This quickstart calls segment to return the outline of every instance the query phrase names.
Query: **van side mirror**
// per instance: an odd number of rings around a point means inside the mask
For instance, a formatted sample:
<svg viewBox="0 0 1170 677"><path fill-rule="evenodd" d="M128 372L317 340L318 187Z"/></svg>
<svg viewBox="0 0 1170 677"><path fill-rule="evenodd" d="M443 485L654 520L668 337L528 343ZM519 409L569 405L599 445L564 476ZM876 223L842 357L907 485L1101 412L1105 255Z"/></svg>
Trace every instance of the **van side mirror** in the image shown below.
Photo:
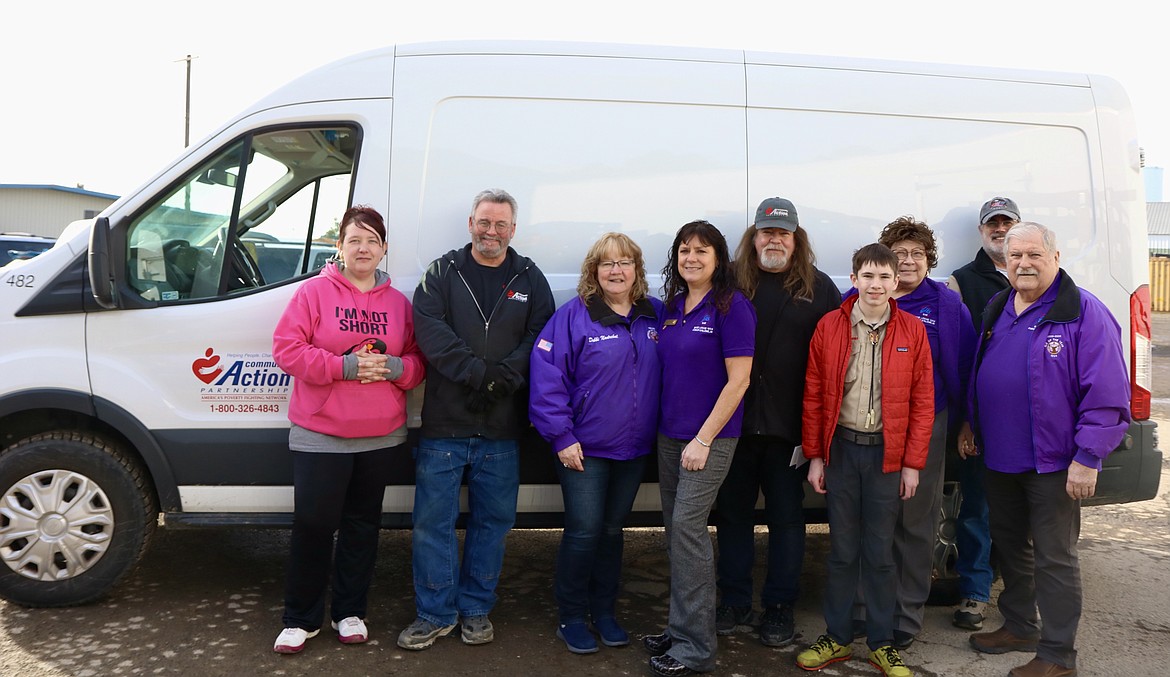
<svg viewBox="0 0 1170 677"><path fill-rule="evenodd" d="M88 274L93 297L100 307L114 310L117 306L116 283L111 262L110 241L110 226L108 217L100 217L95 220L91 231L88 255Z"/></svg>

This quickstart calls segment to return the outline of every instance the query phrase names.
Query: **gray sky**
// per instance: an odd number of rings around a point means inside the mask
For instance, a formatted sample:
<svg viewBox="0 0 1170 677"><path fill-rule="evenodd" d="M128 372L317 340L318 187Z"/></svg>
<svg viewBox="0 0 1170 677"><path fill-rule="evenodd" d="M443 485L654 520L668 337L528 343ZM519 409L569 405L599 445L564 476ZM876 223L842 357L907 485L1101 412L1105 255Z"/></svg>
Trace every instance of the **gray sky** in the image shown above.
<svg viewBox="0 0 1170 677"><path fill-rule="evenodd" d="M1095 3L988 0L966 3L913 0L879 3L857 0L835 2L600 0L572 3L520 0L485 2L443 0L316 2L247 0L182 3L133 0L38 2L19 0L5 7L5 37L0 43L0 125L8 134L0 152L0 183L84 184L87 189L119 195L135 188L183 150L184 65L176 60L194 54L190 137L196 142L259 97L309 69L354 53L398 43L464 39L537 39L682 45L1093 73L1119 79L1133 102L1147 166L1170 166L1170 87L1166 86L1165 45L1152 38L1170 12L1157 3L1122 0Z"/></svg>

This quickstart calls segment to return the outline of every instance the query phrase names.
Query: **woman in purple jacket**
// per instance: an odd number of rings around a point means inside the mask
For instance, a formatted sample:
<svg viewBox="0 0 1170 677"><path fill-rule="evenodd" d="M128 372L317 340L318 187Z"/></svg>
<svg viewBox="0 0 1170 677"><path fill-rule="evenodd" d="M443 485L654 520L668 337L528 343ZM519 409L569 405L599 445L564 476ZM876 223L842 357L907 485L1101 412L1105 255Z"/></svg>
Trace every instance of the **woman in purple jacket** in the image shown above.
<svg viewBox="0 0 1170 677"><path fill-rule="evenodd" d="M624 523L642 481L647 457L654 448L661 376L656 346L661 303L649 297L642 250L625 234L607 233L592 246L583 263L576 296L558 309L541 333L531 356L529 416L536 430L553 445L563 494L565 525L558 554L555 593L560 615L557 635L574 654L596 653L598 644L586 623L587 618L606 646L627 646L630 637L615 619L615 606L620 584Z"/></svg>

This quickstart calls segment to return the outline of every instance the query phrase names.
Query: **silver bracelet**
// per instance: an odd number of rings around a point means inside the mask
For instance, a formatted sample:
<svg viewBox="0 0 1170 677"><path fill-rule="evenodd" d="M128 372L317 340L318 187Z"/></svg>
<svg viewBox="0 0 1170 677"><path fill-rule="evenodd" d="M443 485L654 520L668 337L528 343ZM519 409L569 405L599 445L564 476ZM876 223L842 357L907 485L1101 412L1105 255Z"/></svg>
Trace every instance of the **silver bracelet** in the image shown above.
<svg viewBox="0 0 1170 677"><path fill-rule="evenodd" d="M707 442L704 442L697 434L694 438L695 442L696 441L701 445L707 448L710 448L711 444Z"/></svg>

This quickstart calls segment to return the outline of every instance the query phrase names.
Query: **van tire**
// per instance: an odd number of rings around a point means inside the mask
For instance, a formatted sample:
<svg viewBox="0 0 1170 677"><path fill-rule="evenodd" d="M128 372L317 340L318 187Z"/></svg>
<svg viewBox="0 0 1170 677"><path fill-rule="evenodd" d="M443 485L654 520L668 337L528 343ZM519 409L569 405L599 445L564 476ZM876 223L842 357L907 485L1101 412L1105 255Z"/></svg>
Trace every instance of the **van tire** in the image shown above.
<svg viewBox="0 0 1170 677"><path fill-rule="evenodd" d="M103 596L131 572L146 550L155 527L156 502L151 484L141 465L117 443L94 434L72 431L54 431L25 438L0 451L0 598L28 607L59 607L85 604Z"/></svg>
<svg viewBox="0 0 1170 677"><path fill-rule="evenodd" d="M957 519L962 500L960 484L954 481L946 481L943 485L943 495L941 504L940 515L932 558L932 581L927 604L934 606L953 606L959 602L961 594L956 566L958 556L957 541Z"/></svg>

